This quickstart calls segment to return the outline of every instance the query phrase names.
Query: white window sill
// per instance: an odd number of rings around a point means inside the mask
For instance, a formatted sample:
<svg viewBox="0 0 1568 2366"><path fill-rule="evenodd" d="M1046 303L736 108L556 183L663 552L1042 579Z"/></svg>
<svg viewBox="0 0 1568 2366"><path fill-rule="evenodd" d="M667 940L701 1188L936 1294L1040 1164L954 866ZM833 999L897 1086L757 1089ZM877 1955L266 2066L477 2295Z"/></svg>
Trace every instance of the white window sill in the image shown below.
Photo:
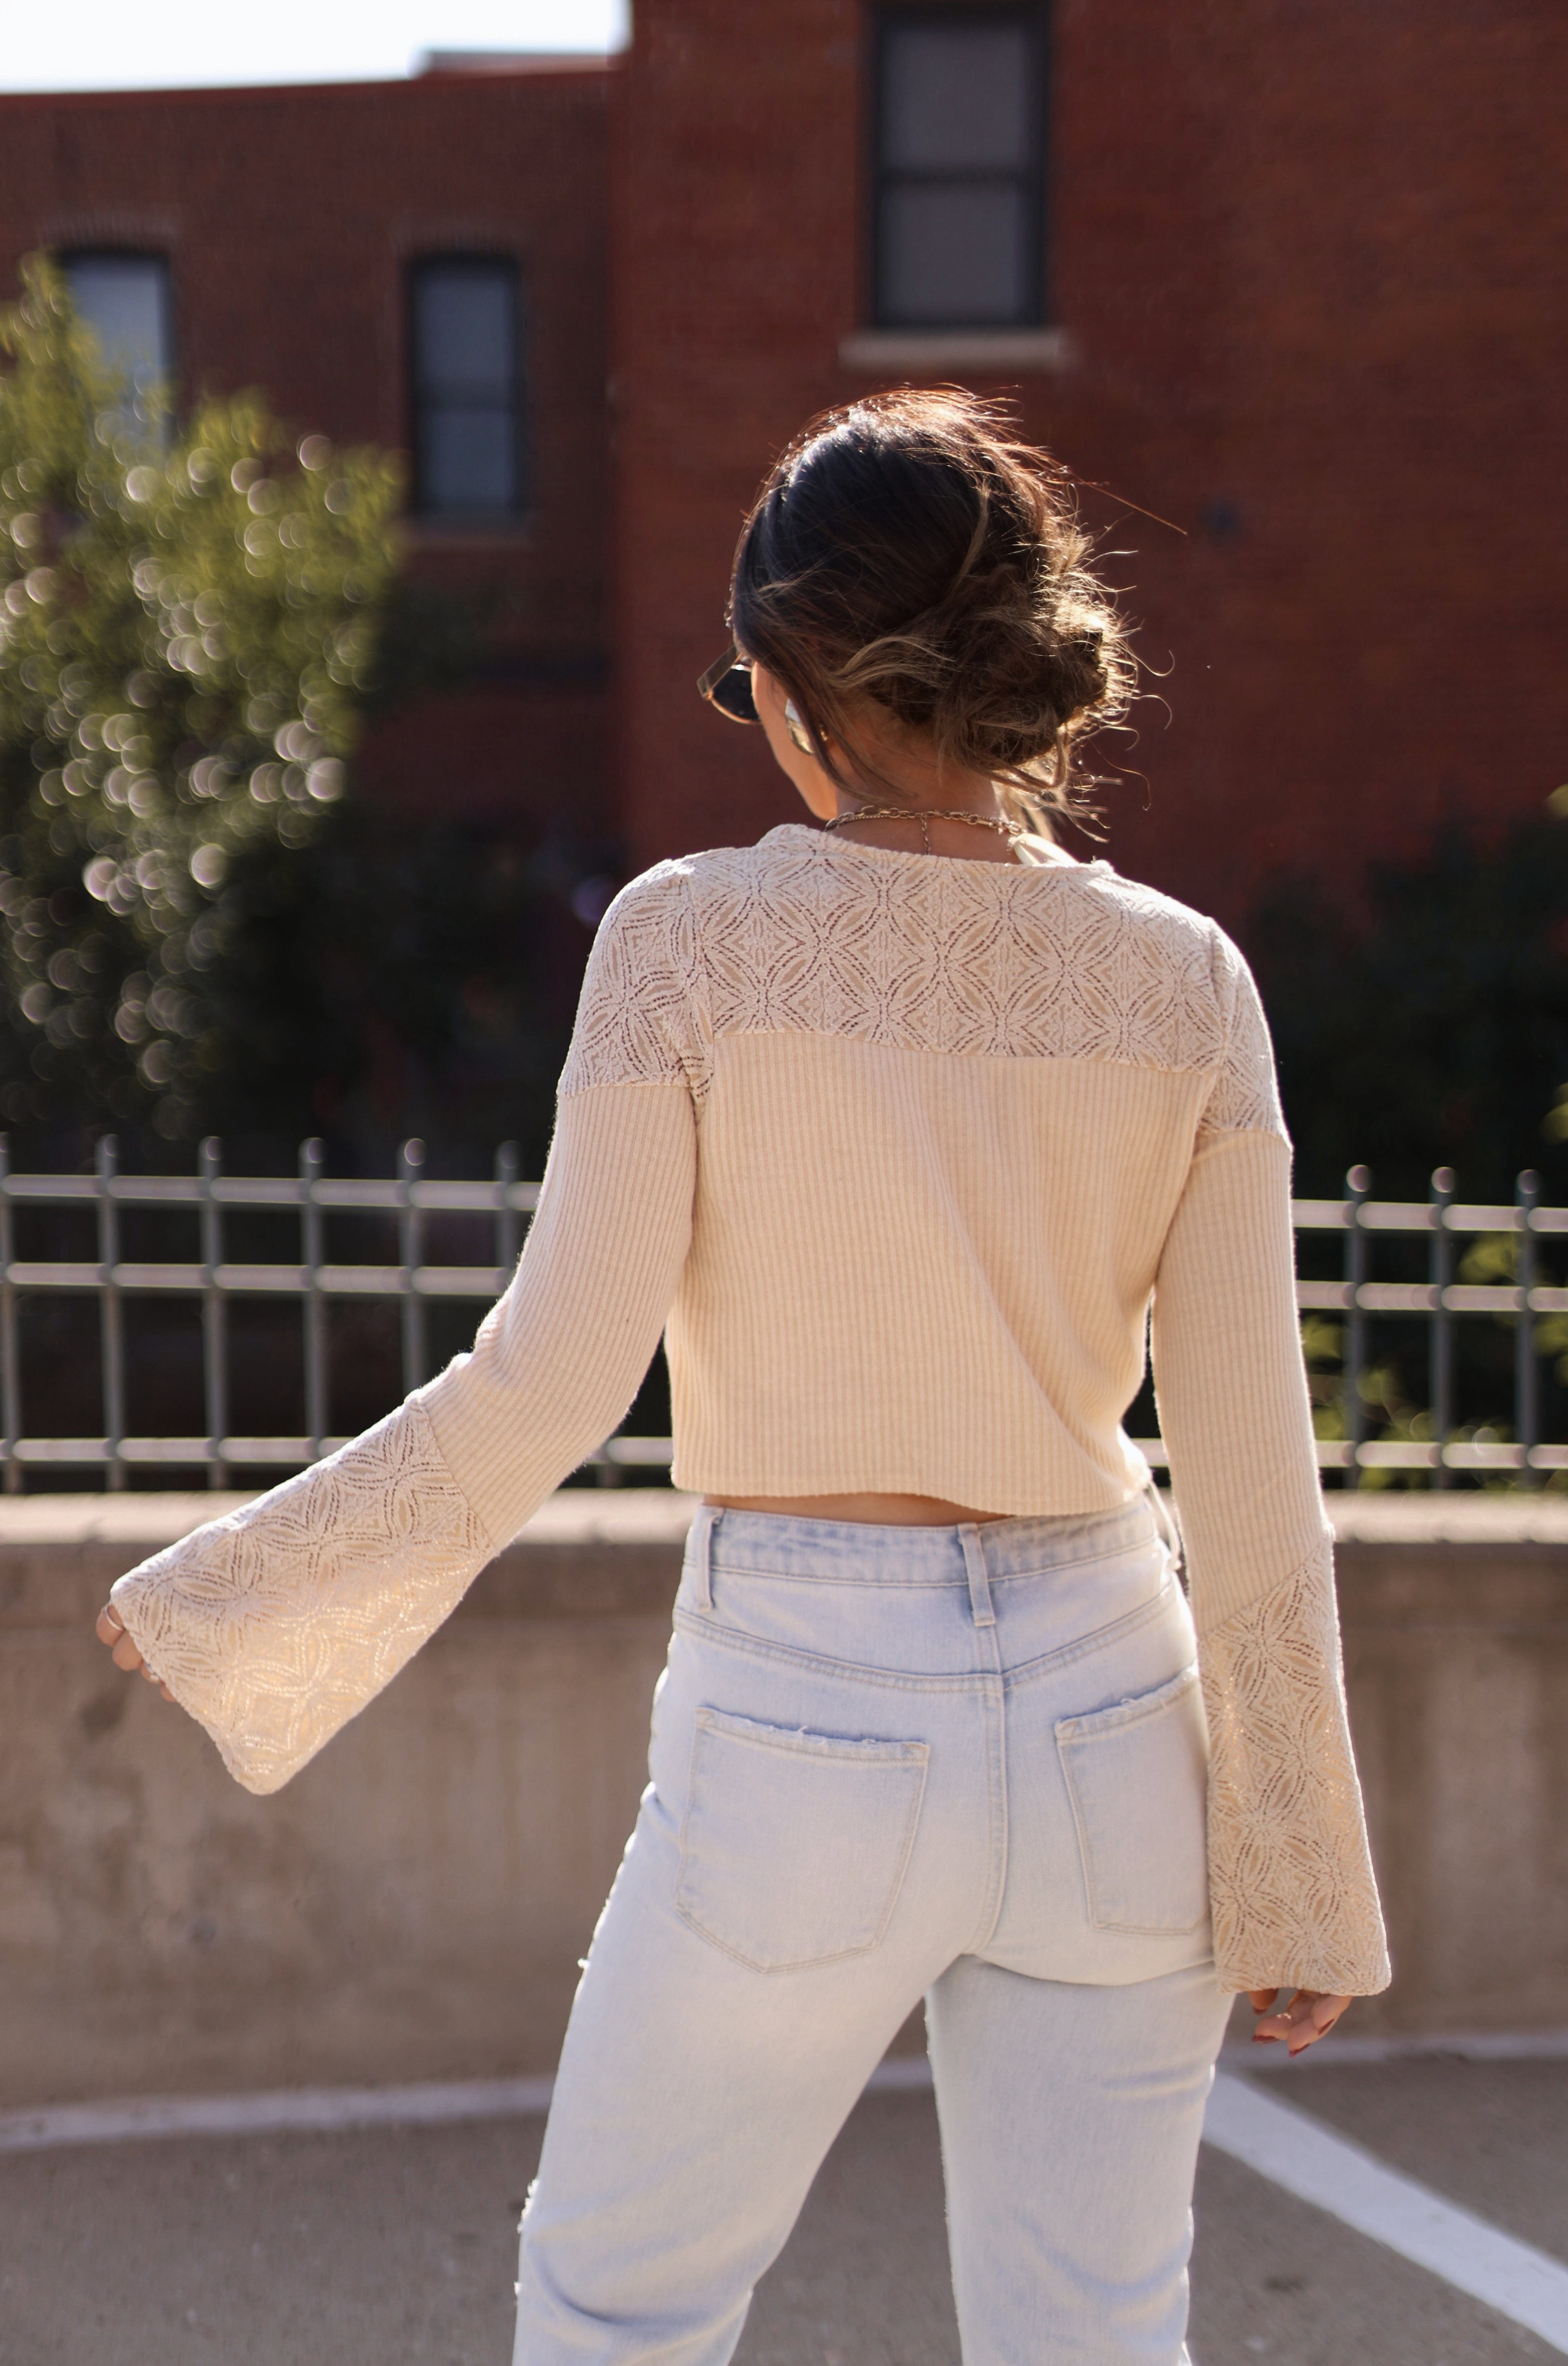
<svg viewBox="0 0 1568 2366"><path fill-rule="evenodd" d="M472 517L434 515L416 513L405 515L400 522L404 542L418 548L489 548L500 545L526 545L533 541L532 519L526 515L502 515Z"/></svg>
<svg viewBox="0 0 1568 2366"><path fill-rule="evenodd" d="M840 366L854 371L906 370L925 374L995 370L1032 375L1062 373L1077 366L1079 352L1070 332L1057 327L1010 331L899 329L860 330L841 339L838 352Z"/></svg>

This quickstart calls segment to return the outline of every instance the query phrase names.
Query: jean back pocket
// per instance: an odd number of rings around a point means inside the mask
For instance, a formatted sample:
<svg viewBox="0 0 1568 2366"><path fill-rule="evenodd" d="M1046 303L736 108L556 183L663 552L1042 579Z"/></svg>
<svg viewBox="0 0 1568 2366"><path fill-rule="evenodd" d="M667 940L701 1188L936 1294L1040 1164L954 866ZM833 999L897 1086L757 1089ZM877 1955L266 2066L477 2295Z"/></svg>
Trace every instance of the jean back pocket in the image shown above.
<svg viewBox="0 0 1568 2366"><path fill-rule="evenodd" d="M777 1727L703 1706L697 1708L689 1793L682 1831L676 1910L694 1930L751 1968L767 1971L803 1970L869 1950L879 1943L892 1915L909 1860L923 1796L930 1746L920 1741L845 1738Z"/></svg>
<svg viewBox="0 0 1568 2366"><path fill-rule="evenodd" d="M1090 1924L1097 1930L1140 1935L1180 1935L1197 1930L1209 1912L1206 1843L1207 1736L1197 1668L1190 1666L1155 1690L1089 1714L1060 1719L1054 1730L1077 1825Z"/></svg>

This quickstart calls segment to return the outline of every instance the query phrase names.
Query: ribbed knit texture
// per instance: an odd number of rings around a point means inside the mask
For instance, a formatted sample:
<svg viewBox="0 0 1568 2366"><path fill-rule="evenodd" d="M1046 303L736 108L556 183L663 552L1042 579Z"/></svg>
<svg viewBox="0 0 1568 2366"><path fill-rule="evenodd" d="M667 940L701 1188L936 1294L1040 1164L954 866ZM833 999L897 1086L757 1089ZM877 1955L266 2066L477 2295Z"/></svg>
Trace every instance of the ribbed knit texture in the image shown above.
<svg viewBox="0 0 1568 2366"><path fill-rule="evenodd" d="M602 925L585 983L541 1201L517 1277L480 1327L474 1348L366 1440L121 1580L115 1600L150 1662L212 1730L242 1781L273 1788L390 1673L353 1652L365 1572L333 1523L348 1471L363 1501L392 1458L407 1501L408 1454L424 1457L433 1507L457 1488L477 1521L470 1575L621 1418L667 1325L679 1484L718 1495L919 1493L1007 1515L1112 1509L1148 1482L1120 1422L1140 1382L1151 1299L1156 1385L1182 1524L1212 1729L1211 1848L1219 1968L1225 1984L1371 1991L1389 1977L1344 1709L1328 1549L1294 1310L1289 1156L1262 1011L1241 956L1213 923L1095 863L1010 866L870 851L790 826L760 843L660 865L625 889ZM277 1610L257 1580L272 1537L296 1536L301 1518L319 1531L313 1568L289 1615L303 1636L316 1604L328 1668L275 1650ZM416 1538L397 1552L400 1662L455 1600L449 1526L423 1581ZM204 1607L186 1650L180 1606L195 1590Z"/></svg>

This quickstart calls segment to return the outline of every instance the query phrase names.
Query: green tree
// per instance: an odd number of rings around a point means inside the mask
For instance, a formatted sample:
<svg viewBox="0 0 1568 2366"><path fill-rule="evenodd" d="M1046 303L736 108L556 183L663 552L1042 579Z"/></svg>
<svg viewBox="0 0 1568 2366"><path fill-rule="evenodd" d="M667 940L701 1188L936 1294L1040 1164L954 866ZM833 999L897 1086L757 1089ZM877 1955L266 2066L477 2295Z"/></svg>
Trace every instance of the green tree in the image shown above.
<svg viewBox="0 0 1568 2366"><path fill-rule="evenodd" d="M1287 1116L1295 1139L1297 1189L1305 1195L1338 1192L1349 1164L1370 1164L1379 1197L1425 1196L1432 1168L1451 1165L1464 1199L1509 1199L1519 1169L1540 1169L1548 1200L1568 1192L1568 790L1558 790L1536 814L1493 829L1449 828L1416 862L1372 865L1359 922L1328 905L1315 882L1282 882L1255 912L1245 932L1274 1033Z"/></svg>
<svg viewBox="0 0 1568 2366"><path fill-rule="evenodd" d="M219 991L252 898L225 892L311 844L339 799L364 704L378 692L378 645L395 581L400 474L394 457L372 449L344 451L312 434L295 446L258 394L203 401L176 433L129 406L50 263L32 258L19 303L0 314L0 902L8 924L4 981L9 1022L0 1044L0 1111L10 1123L147 1119L168 1139L191 1133L226 1053Z"/></svg>

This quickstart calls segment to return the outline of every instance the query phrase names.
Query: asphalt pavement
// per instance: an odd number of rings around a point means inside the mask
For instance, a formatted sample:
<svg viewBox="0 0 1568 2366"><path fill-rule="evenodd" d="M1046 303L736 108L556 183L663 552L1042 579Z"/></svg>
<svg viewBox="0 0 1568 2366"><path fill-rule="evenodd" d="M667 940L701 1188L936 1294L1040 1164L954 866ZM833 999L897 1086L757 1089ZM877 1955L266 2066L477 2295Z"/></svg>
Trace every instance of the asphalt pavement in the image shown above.
<svg viewBox="0 0 1568 2366"><path fill-rule="evenodd" d="M537 2156L537 2117L473 2123L73 2145L0 2155L0 2366L508 2366L516 2216ZM1191 2349L1199 2366L1521 2366L1564 2353L1231 2158L1204 2147L1198 2187ZM940 2163L929 2091L869 2093L829 2157L789 2247L760 2289L739 2355L739 2366L960 2366L945 2258ZM1568 2059L1476 2062L1441 2056L1260 2073L1253 2082L1490 2223L1568 2265Z"/></svg>

